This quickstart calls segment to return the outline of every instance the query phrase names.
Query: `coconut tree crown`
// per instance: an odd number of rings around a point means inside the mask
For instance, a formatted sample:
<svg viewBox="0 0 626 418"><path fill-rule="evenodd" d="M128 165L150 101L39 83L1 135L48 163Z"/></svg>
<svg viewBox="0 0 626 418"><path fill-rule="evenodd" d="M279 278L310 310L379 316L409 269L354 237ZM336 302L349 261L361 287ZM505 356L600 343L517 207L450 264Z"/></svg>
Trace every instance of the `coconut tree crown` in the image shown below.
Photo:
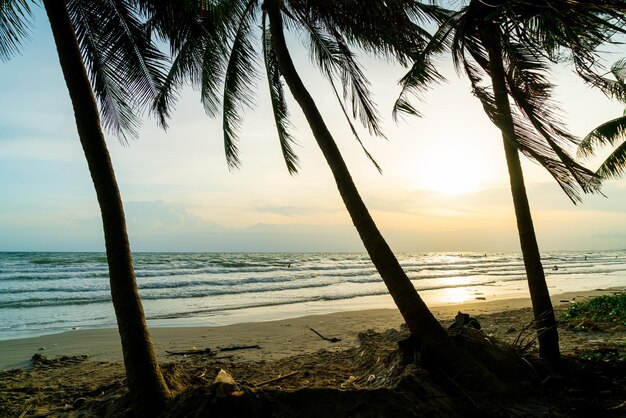
<svg viewBox="0 0 626 418"><path fill-rule="evenodd" d="M137 136L143 111L153 103L165 77L165 57L151 41L148 33L140 18L135 1L106 0L67 0L66 4L79 44L92 87L99 103L102 122L105 128L116 135L123 141ZM19 52L33 22L34 7L38 7L38 2L23 0L0 0L0 60L7 61Z"/></svg>
<svg viewBox="0 0 626 418"><path fill-rule="evenodd" d="M488 116L497 125L502 116L497 110L493 89L490 83L490 65L489 48L496 48L500 51L504 67L506 90L514 105L512 109L515 138L509 138L520 151L546 168L573 202L580 201L580 191L593 192L599 190L599 182L594 173L577 163L567 152L580 141L569 132L559 118L561 112L552 99L554 86L549 78L550 64L566 60L574 61L577 73L586 81L612 94L623 94L616 84L598 75L593 63L597 61L597 46L610 41L616 32L623 32L624 14L624 3L620 1L571 2L566 0L529 2L525 1L471 0L442 23L432 39L401 82L403 89L394 109L394 114L414 113L412 107L407 105L409 94L420 94L435 81L442 79L432 64L433 57L447 51L451 52L455 68L468 76L475 96L480 100Z"/></svg>
<svg viewBox="0 0 626 418"><path fill-rule="evenodd" d="M190 82L201 94L201 99L208 114L214 116L221 111L226 155L229 167L234 168L240 165L237 141L244 109L253 105L253 90L260 76L258 62L264 65L277 132L285 162L290 173L296 173L298 164L294 147L295 141L290 133L289 112L264 11L267 1L251 0L217 0L219 1L187 2L188 6L181 9L171 8L168 16L166 5L160 10L152 9L154 30L169 41L171 53L174 57L170 71L155 105L164 126L177 97L177 92L185 82ZM311 60L328 80L356 139L364 145L351 119L358 119L371 135L383 136L379 116L370 93L369 83L357 59L355 49L405 63L412 62L429 36L420 23L428 19L443 20L446 16L445 10L437 6L402 0L364 2L353 0L338 1L324 0L317 1L281 0L277 2L283 15L285 27L300 36L310 52ZM368 157L376 164L372 157L364 148Z"/></svg>

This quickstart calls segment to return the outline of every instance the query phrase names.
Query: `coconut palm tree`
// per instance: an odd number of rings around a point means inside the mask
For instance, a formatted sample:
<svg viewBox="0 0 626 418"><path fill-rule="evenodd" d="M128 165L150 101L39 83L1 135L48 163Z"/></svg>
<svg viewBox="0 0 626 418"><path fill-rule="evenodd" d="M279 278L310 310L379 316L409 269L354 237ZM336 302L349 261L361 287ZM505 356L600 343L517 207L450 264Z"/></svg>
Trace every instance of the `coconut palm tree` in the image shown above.
<svg viewBox="0 0 626 418"><path fill-rule="evenodd" d="M101 122L124 139L127 134L134 135L138 126L137 109L153 100L162 77L162 56L150 42L130 2L123 1L67 0L42 0L49 21L62 71L73 107L78 135L91 174L102 216L112 298L122 345L129 390L140 407L139 412L151 416L160 408L169 396L169 391L160 372L147 327L134 273L121 197L101 126ZM1 0L0 7L0 58L5 61L20 49L22 39L28 34L28 25L32 16L32 2L25 0ZM100 101L99 112L94 93Z"/></svg>
<svg viewBox="0 0 626 418"><path fill-rule="evenodd" d="M593 173L574 161L567 151L567 146L577 145L577 139L570 134L558 119L558 108L550 100L553 86L548 79L550 64L563 59L562 51L567 49L580 75L596 81L590 68L594 48L608 36L616 22L601 16L611 8L604 6L605 2L536 1L470 0L441 25L429 44L402 81L403 89L394 110L396 117L399 112L414 113L414 109L407 105L411 93L419 94L421 89L439 77L431 63L434 56L450 50L457 71L465 73L471 82L474 94L480 101L489 118L501 130L520 240L538 334L540 354L550 364L555 366L559 363L558 332L539 251L519 157L519 151L544 166L574 203L580 200L579 191L592 192L598 189L599 183Z"/></svg>
<svg viewBox="0 0 626 418"><path fill-rule="evenodd" d="M366 51L407 63L423 43L426 33L416 22L425 19L428 13L437 18L446 16L441 9L410 1L395 0L362 2L355 0L337 2L330 0L303 1L297 0L226 0L203 2L199 11L190 6L186 14L177 9L177 14L167 17L168 7L147 9L146 14L154 17L153 29L169 40L173 56L173 64L156 105L162 115L164 124L175 98L174 92L186 81L191 81L200 91L205 108L210 115L217 115L222 104L223 129L227 161L232 168L240 164L236 142L242 106L251 105L253 81L257 75L258 59L254 46L256 35L260 35L262 54L279 141L289 172L297 172L297 159L293 149L293 139L289 132L288 109L282 83L283 79L303 112L333 175L339 192L366 249L413 335L438 363L461 379L471 376L472 383L498 388L495 376L451 341L446 331L434 317L418 294L373 220L359 193L343 158L314 101L303 83L291 58L284 34L285 27L307 37L313 60L328 79L356 138L361 142L342 97L353 104L352 116L358 117L371 133L382 136L377 113L369 96L368 83L351 48L355 45ZM336 76L343 86L343 96L336 87ZM254 31L260 14L261 34Z"/></svg>

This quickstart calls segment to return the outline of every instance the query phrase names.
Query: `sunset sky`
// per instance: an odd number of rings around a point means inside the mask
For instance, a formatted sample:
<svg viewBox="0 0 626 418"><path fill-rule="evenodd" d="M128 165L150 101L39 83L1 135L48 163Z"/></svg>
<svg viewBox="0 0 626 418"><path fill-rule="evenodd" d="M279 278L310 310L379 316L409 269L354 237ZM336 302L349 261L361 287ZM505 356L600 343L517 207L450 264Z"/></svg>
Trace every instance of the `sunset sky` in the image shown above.
<svg viewBox="0 0 626 418"><path fill-rule="evenodd" d="M300 173L292 178L284 167L270 110L265 78L258 79L255 109L248 110L240 138L242 168L231 173L225 163L220 122L205 116L196 91L184 91L167 133L148 118L139 138L124 146L112 135L107 138L126 209L130 239L134 251L363 251L362 247L337 192L330 173L294 100L290 100L294 136L299 140ZM374 154L385 172L380 176L354 141L328 86L313 70L302 44L292 36L290 45L295 59L345 157L365 201L394 251L519 251L519 247L500 134L489 122L465 79L458 78L447 61L440 63L450 83L432 88L424 102L414 102L425 117L395 124L389 116L404 69L366 58L362 58L383 118L387 140L365 137L368 149ZM73 114L45 17L38 9L32 39L23 46L23 54L0 67L0 251L102 251L103 240L95 195L76 133ZM575 207L541 167L525 159L524 170L541 250L581 250L626 248L626 180L606 182L603 190L606 196L587 196ZM553 73L565 120L573 133L582 136L599 123L621 115L623 106L586 87L564 65ZM607 56L607 66L622 56Z"/></svg>

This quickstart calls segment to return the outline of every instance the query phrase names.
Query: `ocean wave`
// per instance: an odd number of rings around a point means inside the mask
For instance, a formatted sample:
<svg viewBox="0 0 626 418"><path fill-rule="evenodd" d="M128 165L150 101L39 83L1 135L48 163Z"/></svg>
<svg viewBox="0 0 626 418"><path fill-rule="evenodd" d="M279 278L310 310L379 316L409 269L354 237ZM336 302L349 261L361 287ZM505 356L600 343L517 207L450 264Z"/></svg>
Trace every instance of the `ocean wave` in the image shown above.
<svg viewBox="0 0 626 418"><path fill-rule="evenodd" d="M345 300L388 293L385 286L366 254L311 253L307 254L289 253L136 253L133 258L141 297L151 318L205 315L215 312L225 315L230 310L328 300ZM66 320L72 323L101 323L102 311L112 312L106 257L103 253L0 253L0 330L23 328L54 328L54 324ZM442 253L399 255L399 261L418 292L431 290L471 286L497 286L526 279L523 263L520 254ZM622 276L626 283L626 251L601 253L563 252L543 255L543 261L547 278L588 283L600 278L617 284ZM558 265L558 271L551 271L553 265ZM114 316L106 320L114 323Z"/></svg>

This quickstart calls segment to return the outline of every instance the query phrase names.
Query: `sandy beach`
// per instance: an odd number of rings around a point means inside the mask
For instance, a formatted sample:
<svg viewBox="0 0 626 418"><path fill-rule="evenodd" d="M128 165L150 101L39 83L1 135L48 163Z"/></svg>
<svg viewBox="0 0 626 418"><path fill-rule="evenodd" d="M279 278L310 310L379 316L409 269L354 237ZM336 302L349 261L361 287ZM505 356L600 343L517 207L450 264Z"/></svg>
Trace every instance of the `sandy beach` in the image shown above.
<svg viewBox="0 0 626 418"><path fill-rule="evenodd" d="M358 333L366 330L383 331L390 328L398 328L402 322L399 312L394 309L373 309L317 315L275 321L249 322L217 327L151 327L152 338L160 362L166 362L176 358L166 352L210 348L214 350L235 345L259 345L259 349L247 349L228 352L241 360L273 360L294 355L312 353L329 347L329 343L311 331L309 327L314 329L326 337L342 339L333 345L334 350L346 348L356 345ZM0 341L0 370L32 367L31 358L35 353L51 358L61 356L88 356L89 360L99 362L120 362L122 358L119 337L116 329L70 330L64 333L16 340ZM436 317L444 323L450 322L458 311L468 313L482 321L487 316L498 313L498 319L485 322L482 326L487 333L505 334L512 326L501 318L509 314L515 322L531 322L530 300L526 298L517 298L433 306L431 308ZM569 304L603 294L625 289L613 288L611 289L565 293L552 296L555 307L563 309Z"/></svg>
<svg viewBox="0 0 626 418"><path fill-rule="evenodd" d="M196 416L206 396L201 388L209 388L220 370L225 370L246 387L267 389L269 394L294 394L293 410L277 416L298 416L304 398L313 403L329 401L324 396L318 401L312 400L316 390L349 391L356 396L366 396L360 402L372 402L380 409L371 416L386 416L385 408L395 403L393 392L386 392L400 378L394 362L398 359L398 342L408 337L408 332L401 327L402 319L396 309L368 309L271 321L249 322L217 327L152 327L151 333L164 376L172 393L182 396L179 407L190 408L185 415L175 403L169 416ZM44 416L77 417L126 416L129 404L124 401L127 388L117 329L94 329L0 342L0 416ZM620 412L623 407L624 370L617 368L573 374L562 382L569 382L556 398L542 397L506 405L521 416L561 416L558 411L571 411L575 417L586 417L598 410ZM459 310L479 320L487 340L514 343L517 339L523 345L534 340L535 334L531 327L532 313L529 298L517 298L442 305L430 307L437 318L445 324L450 323ZM559 329L561 353L574 359L582 353L621 351L626 344L626 324L608 324L588 329L562 324ZM601 295L624 292L626 287L565 293L552 296L558 319L571 304ZM413 399L429 416L446 417L462 415L463 406L442 402ZM380 388L391 396L374 401L367 399L367 389ZM199 399L185 400L187 388L197 388ZM255 348L221 351L234 346L251 346ZM440 390L427 381L428 390ZM439 392L433 399L449 396ZM323 340L311 328L331 341ZM531 344L528 352L535 352Z"/></svg>

